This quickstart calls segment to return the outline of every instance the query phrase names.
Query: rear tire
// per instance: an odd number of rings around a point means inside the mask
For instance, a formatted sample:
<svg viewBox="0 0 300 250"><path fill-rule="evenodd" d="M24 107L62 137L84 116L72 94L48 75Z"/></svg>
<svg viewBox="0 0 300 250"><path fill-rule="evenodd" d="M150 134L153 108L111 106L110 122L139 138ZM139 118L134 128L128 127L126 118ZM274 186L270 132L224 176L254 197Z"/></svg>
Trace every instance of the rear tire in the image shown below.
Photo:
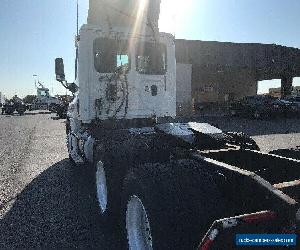
<svg viewBox="0 0 300 250"><path fill-rule="evenodd" d="M121 193L121 187L122 181L120 180L124 175L117 176L118 174L118 170L115 172L113 171L115 166L112 166L111 164L99 161L94 164L94 181L95 199L97 206L98 218L103 229L103 232L107 235L121 235L121 226L119 223L120 219ZM120 240L123 241L123 239Z"/></svg>
<svg viewBox="0 0 300 250"><path fill-rule="evenodd" d="M105 174L107 202L105 212L101 214L101 205L99 208L99 212L104 221L107 221L109 227L115 230L121 229L119 222L120 220L120 216L121 198L123 183L125 177L128 169L146 162L150 162L156 159L164 160L165 158L169 158L166 148L161 148L164 143L158 143L153 137L148 135L143 137L122 132L112 135L110 133L106 133L106 137L102 136L98 140L96 133L92 136L96 138L94 154L95 165L95 169L97 169L97 165L100 161L102 163L103 171ZM154 143L159 144L160 148L155 148ZM95 177L97 174L97 170L95 172ZM96 190L97 183L96 182L95 188Z"/></svg>
<svg viewBox="0 0 300 250"><path fill-rule="evenodd" d="M127 242L129 250L148 249L194 249L201 242L202 238L214 220L219 218L223 218L230 209L225 209L226 203L215 182L210 175L201 170L200 163L188 160L183 160L173 164L145 164L130 171L125 180L124 185L122 199L122 222L124 229L124 239L127 234Z"/></svg>

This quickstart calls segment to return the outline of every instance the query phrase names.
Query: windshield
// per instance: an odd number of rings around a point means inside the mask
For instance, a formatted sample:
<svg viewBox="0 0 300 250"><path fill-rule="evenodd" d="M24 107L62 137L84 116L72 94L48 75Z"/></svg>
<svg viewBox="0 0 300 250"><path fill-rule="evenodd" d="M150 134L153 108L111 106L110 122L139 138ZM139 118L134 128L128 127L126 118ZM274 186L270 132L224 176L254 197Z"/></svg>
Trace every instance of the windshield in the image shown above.
<svg viewBox="0 0 300 250"><path fill-rule="evenodd" d="M166 55L167 57L166 49L165 45L164 45L160 43L156 43L144 42L145 43L141 43L137 46L136 61L136 69L138 73L143 74L160 75L164 75L166 72L167 64Z"/></svg>
<svg viewBox="0 0 300 250"><path fill-rule="evenodd" d="M49 91L42 89L38 89L37 93L38 91L38 96L43 97L49 97Z"/></svg>
<svg viewBox="0 0 300 250"><path fill-rule="evenodd" d="M97 38L94 42L93 50L94 56L94 65L97 72L102 73L112 73L122 69L126 73L129 69L129 61L128 42L123 40L119 41L114 39L102 38Z"/></svg>

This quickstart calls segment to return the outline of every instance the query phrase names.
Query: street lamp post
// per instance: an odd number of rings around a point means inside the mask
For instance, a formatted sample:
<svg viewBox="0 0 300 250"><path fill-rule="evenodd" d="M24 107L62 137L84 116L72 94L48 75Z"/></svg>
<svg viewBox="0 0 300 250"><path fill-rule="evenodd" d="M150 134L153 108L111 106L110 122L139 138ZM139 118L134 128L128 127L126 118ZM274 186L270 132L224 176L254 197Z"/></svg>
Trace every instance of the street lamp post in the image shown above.
<svg viewBox="0 0 300 250"><path fill-rule="evenodd" d="M35 86L37 89L37 79L38 75L34 74L33 74Z"/></svg>

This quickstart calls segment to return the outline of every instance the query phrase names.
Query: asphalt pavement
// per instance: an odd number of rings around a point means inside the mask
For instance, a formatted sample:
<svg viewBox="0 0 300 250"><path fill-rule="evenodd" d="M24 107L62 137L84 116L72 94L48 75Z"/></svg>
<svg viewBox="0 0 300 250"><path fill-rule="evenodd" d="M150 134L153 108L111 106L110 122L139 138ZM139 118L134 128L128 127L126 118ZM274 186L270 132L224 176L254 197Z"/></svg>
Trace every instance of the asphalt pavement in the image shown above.
<svg viewBox="0 0 300 250"><path fill-rule="evenodd" d="M99 210L96 203L94 186L91 180L92 176L85 166L75 167L69 162L65 142L65 125L64 120L57 120L53 114L40 114L36 111L22 116L0 116L0 249L25 248L46 248L121 249L125 247L120 244L118 235L108 234L104 229L99 219ZM300 145L300 129L299 120L295 119L267 121L256 121L244 119L233 119L222 117L218 118L201 118L200 122L209 122L216 125L222 129L230 131L241 131L250 134L257 142L263 151L268 151L280 148L287 148Z"/></svg>
<svg viewBox="0 0 300 250"><path fill-rule="evenodd" d="M93 186L86 166L75 167L69 162L65 144L65 127L64 120L53 119L54 115L35 112L22 116L0 116L0 242L0 249L24 248L28 249L37 248L57 248L62 249L71 248L94 249L120 249L120 244L117 235L105 234L98 217L99 211L96 202Z"/></svg>

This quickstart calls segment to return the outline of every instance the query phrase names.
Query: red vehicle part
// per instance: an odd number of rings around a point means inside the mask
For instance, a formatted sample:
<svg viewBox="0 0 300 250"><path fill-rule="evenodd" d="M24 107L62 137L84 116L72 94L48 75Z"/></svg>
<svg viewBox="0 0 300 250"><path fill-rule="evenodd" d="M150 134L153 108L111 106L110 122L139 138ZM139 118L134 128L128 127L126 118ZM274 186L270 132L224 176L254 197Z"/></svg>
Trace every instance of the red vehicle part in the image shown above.
<svg viewBox="0 0 300 250"><path fill-rule="evenodd" d="M204 237L198 248L200 250L211 250L214 245L218 237L227 230L239 226L252 224L263 223L274 221L279 217L275 212L271 211L261 211L255 213L247 214L233 217L217 220L213 224ZM283 229L282 233L295 233L296 229L296 224L292 224L287 228Z"/></svg>

